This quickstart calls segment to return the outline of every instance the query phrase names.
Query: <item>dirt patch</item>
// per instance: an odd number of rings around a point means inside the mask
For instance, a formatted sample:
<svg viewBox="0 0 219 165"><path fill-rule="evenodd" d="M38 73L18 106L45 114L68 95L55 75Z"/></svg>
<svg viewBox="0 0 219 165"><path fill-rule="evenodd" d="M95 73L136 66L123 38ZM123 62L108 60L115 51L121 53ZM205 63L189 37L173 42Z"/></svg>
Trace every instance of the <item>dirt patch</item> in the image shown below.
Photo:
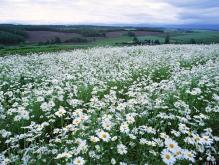
<svg viewBox="0 0 219 165"><path fill-rule="evenodd" d="M106 33L106 37L110 38L123 36L126 35L127 35L128 31L115 31L113 32L108 32ZM133 31L131 32L135 33L136 36L141 36L154 35L158 35L163 34L163 32L159 32L145 31Z"/></svg>
<svg viewBox="0 0 219 165"><path fill-rule="evenodd" d="M56 37L58 37L62 40L60 41L64 41L72 38L73 37L81 37L81 35L76 33L68 33L60 32L44 31L27 31L28 37L27 41L33 43L42 42L46 42L46 41L54 39Z"/></svg>

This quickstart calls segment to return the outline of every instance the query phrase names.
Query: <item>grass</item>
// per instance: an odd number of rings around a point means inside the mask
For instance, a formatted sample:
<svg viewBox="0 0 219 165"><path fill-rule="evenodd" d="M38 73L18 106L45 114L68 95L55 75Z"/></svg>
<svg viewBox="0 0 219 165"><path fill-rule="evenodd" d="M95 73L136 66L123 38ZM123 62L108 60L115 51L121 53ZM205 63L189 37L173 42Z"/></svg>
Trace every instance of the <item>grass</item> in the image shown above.
<svg viewBox="0 0 219 165"><path fill-rule="evenodd" d="M195 42L200 42L208 44L213 43L218 43L219 41L219 32L217 31L195 31L191 33L177 33L177 34L175 33L171 34L171 39L180 43L186 43L190 41L191 39L195 39L197 41Z"/></svg>
<svg viewBox="0 0 219 165"><path fill-rule="evenodd" d="M169 32L170 36L170 41L173 43L177 43L184 44L189 43L191 39L194 39L196 42L201 43L209 44L214 43L218 43L219 41L219 31L215 31L201 30L198 30L187 33L185 32L177 32L173 31ZM137 38L140 40L158 40L161 42L159 43L164 43L165 39L165 35L159 35L155 36L153 35L149 35L147 36L141 36Z"/></svg>
<svg viewBox="0 0 219 165"><path fill-rule="evenodd" d="M105 46L109 45L112 46L117 44L118 43L127 42L131 42L133 39L133 37L125 36L120 36L122 37L107 38L102 39L98 40L95 42L94 41L94 45L101 46Z"/></svg>

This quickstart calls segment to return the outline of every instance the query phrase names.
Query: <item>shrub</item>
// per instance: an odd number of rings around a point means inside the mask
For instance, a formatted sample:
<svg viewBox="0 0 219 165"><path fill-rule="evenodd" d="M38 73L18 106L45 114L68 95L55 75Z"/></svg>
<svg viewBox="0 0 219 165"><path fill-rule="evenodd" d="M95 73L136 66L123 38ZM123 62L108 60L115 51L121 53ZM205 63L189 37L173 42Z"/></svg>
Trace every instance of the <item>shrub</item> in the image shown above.
<svg viewBox="0 0 219 165"><path fill-rule="evenodd" d="M163 43L167 44L170 44L170 36L168 34L165 38L165 42Z"/></svg>
<svg viewBox="0 0 219 165"><path fill-rule="evenodd" d="M160 45L160 41L159 40L155 40L154 43L154 44L159 45Z"/></svg>
<svg viewBox="0 0 219 165"><path fill-rule="evenodd" d="M59 37L55 37L53 44L54 43L61 43L61 39Z"/></svg>
<svg viewBox="0 0 219 165"><path fill-rule="evenodd" d="M191 38L189 43L192 44L196 44L196 43L195 39Z"/></svg>
<svg viewBox="0 0 219 165"><path fill-rule="evenodd" d="M138 38L135 36L134 35L133 42L133 43L138 44L139 42Z"/></svg>

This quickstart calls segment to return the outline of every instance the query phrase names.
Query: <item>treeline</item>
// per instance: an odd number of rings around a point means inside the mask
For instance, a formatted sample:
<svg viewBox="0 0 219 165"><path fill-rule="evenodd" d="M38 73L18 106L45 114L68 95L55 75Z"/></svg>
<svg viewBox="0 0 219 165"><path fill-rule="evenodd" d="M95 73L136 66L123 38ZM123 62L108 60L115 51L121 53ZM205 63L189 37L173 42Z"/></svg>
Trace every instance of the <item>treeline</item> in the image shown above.
<svg viewBox="0 0 219 165"><path fill-rule="evenodd" d="M127 29L137 30L144 31L159 32L163 32L165 31L161 28L157 28L141 27L133 27L129 26L125 27L119 26L104 26L86 25L14 25L6 24L2 26L12 26L17 28L26 30L31 31L52 31L67 32L71 32L79 30L84 31L90 30L93 31L106 32L119 31L123 31L123 30L127 31Z"/></svg>
<svg viewBox="0 0 219 165"><path fill-rule="evenodd" d="M197 41L193 38L192 38L188 41L184 41L183 43L182 41L178 42L173 40L172 41L168 33L167 35L166 35L163 42L162 42L158 39L152 40L154 39L151 39L139 40L137 36L133 32L129 32L128 35L128 36L133 37L132 42L128 42L116 43L116 45L130 45L128 46L137 45L152 45L169 44L207 44L199 41Z"/></svg>
<svg viewBox="0 0 219 165"><path fill-rule="evenodd" d="M27 33L26 33L25 29L22 28L14 25L0 25L0 31L2 32L6 32L18 35L25 37L27 37Z"/></svg>
<svg viewBox="0 0 219 165"><path fill-rule="evenodd" d="M76 33L80 34L85 37L105 37L105 33L109 32L118 31L127 31L127 29L138 30L143 31L160 32L164 32L163 29L159 28L153 28L133 27L120 27L106 26L102 26L82 25L73 25L69 26L65 25L17 25L7 24L4 24L0 25L0 32L2 28L4 32L6 30L8 29L14 31L15 31L20 34L18 35L23 35L25 38L26 34L25 31L48 31L61 32L72 33Z"/></svg>
<svg viewBox="0 0 219 165"><path fill-rule="evenodd" d="M1 25L0 28L0 44L8 45L13 44L18 44L24 42L25 42L26 38L27 38L27 34L24 29L16 27L17 26L9 25Z"/></svg>

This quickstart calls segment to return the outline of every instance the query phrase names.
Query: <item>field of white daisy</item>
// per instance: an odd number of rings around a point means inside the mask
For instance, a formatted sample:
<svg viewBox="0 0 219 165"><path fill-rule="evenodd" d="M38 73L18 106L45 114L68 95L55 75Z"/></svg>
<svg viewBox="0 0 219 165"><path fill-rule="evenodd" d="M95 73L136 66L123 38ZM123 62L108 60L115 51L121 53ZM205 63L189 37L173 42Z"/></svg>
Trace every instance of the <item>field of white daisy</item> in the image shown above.
<svg viewBox="0 0 219 165"><path fill-rule="evenodd" d="M196 164L218 159L219 151L219 45L163 45L159 46L146 46L103 48L95 48L84 50L77 50L70 52L39 54L34 54L26 56L14 55L0 58L0 164L31 165L59 164L64 165L81 165L85 164L92 165L149 165Z"/></svg>

